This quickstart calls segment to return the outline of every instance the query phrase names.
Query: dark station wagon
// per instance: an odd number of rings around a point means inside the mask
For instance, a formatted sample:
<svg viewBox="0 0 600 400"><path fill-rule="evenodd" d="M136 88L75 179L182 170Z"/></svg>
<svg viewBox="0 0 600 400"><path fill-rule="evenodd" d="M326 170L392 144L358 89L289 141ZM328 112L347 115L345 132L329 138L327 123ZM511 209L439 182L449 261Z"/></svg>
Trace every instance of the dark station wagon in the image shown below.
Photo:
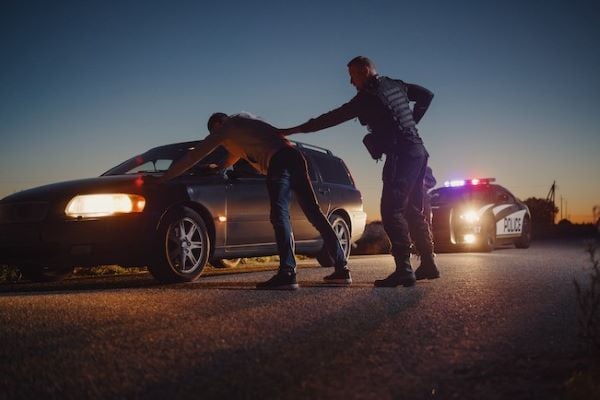
<svg viewBox="0 0 600 400"><path fill-rule="evenodd" d="M182 282L198 279L208 261L217 266L226 266L241 257L276 255L277 251L273 230L269 218L269 201L264 177L242 160L224 171L213 168L227 155L221 147L183 175L166 183L157 183L148 177L160 175L198 142L186 142L158 147L130 159L104 173L101 177L52 184L15 193L0 200L0 263L17 266L26 278L36 281L59 280L69 275L75 267L90 267L98 265L147 266L154 277L161 282ZM366 219L361 196L345 163L328 150L307 144L295 143L307 159L310 175L319 203L331 222L345 251L349 255L352 242L360 237L364 230ZM333 263L322 249L322 240L316 229L306 219L297 202L293 201L290 212L293 226L297 253L316 257L323 267Z"/></svg>

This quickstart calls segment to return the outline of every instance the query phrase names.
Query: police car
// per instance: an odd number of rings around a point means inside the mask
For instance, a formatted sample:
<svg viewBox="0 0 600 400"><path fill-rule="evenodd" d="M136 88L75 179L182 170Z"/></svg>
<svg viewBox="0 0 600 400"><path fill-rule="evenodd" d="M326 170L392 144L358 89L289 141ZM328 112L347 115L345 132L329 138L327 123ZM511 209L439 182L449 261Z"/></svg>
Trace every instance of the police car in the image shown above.
<svg viewBox="0 0 600 400"><path fill-rule="evenodd" d="M518 248L528 248L531 240L531 215L528 207L505 188L494 183L495 178L476 178L472 179L447 181L444 186L433 190L429 193L431 201L432 217L432 231L434 238L436 250L465 250L490 252L498 245L513 244Z"/></svg>

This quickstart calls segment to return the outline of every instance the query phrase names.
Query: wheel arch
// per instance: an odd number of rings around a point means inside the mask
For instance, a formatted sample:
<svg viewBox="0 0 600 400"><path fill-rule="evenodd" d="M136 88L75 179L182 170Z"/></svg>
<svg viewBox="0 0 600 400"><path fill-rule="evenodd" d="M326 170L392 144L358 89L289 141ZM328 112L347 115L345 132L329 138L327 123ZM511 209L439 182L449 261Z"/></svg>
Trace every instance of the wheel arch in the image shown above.
<svg viewBox="0 0 600 400"><path fill-rule="evenodd" d="M337 208L337 209L332 210L329 215L330 217L333 215L337 215L341 217L345 221L348 226L350 235L351 238L352 234L352 230L353 228L352 226L352 222L349 213L345 210L341 208Z"/></svg>

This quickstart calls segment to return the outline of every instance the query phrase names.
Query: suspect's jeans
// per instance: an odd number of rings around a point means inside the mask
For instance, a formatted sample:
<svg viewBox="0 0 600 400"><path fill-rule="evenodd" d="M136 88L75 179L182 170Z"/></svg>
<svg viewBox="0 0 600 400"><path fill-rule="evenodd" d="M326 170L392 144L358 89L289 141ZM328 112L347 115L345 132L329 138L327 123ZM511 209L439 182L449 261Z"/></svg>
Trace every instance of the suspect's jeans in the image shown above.
<svg viewBox="0 0 600 400"><path fill-rule="evenodd" d="M384 228L390 239L392 247L392 254L396 260L404 259L410 255L411 237L415 244L417 250L421 256L433 254L433 244L430 229L423 212L423 179L427 165L428 153L422 145L415 145L399 153L386 155L386 160L383 173L383 191L381 201L381 215Z"/></svg>
<svg viewBox="0 0 600 400"><path fill-rule="evenodd" d="M296 268L294 253L294 241L290 218L289 209L292 191L295 193L298 203L309 221L321 235L324 241L324 247L334 260L335 269L346 269L346 260L343 250L335 233L329 222L319 207L312 185L308 176L306 160L297 149L290 147L278 151L271 159L267 175L267 185L271 204L270 219L274 229L280 260L280 272L295 272Z"/></svg>

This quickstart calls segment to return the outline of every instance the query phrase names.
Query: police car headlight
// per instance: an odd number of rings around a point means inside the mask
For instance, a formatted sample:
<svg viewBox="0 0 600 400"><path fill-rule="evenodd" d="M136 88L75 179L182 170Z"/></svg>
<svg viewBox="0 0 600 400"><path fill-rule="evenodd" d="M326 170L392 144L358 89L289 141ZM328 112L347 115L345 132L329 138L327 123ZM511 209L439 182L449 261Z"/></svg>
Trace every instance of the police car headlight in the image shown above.
<svg viewBox="0 0 600 400"><path fill-rule="evenodd" d="M468 223L472 224L478 221L479 221L480 218L477 212L472 210L471 210L464 213L460 216L460 218Z"/></svg>
<svg viewBox="0 0 600 400"><path fill-rule="evenodd" d="M76 196L70 200L65 210L66 215L72 217L90 218L110 216L115 214L132 213L139 213L143 211L146 201L142 196L136 195L115 193L117 194L104 194L82 195Z"/></svg>
<svg viewBox="0 0 600 400"><path fill-rule="evenodd" d="M468 235L464 235L464 242L467 244L474 244L476 241L476 236L472 234L466 234Z"/></svg>

